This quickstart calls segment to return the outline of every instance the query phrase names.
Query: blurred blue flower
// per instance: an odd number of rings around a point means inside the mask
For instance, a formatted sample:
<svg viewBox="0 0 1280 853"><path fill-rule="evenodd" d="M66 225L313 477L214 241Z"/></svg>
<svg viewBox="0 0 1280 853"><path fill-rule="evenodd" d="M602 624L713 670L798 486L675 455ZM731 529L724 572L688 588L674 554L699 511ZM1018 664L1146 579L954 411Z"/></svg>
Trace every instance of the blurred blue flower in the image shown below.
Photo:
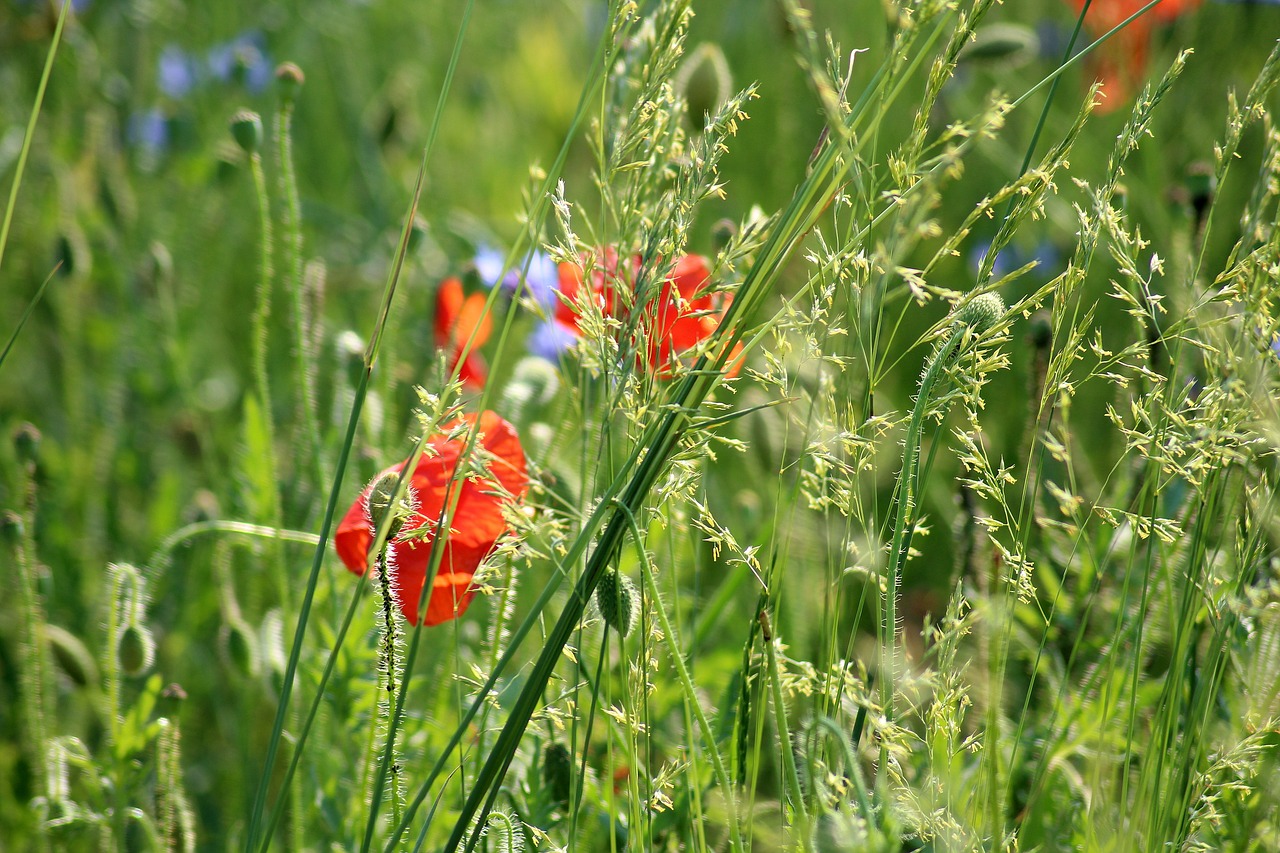
<svg viewBox="0 0 1280 853"><path fill-rule="evenodd" d="M274 69L265 51L266 39L259 31L248 31L229 41L213 46L202 59L171 43L163 49L158 62L158 87L163 94L174 99L182 99L209 81L240 84L253 93L264 91L274 78Z"/></svg>
<svg viewBox="0 0 1280 853"><path fill-rule="evenodd" d="M518 270L507 270L506 276L502 276L504 268L505 256L503 252L486 244L481 244L477 250L473 260L476 271L482 283L487 287L492 288L498 285L500 276L503 291L513 292L519 283Z"/></svg>
<svg viewBox="0 0 1280 853"><path fill-rule="evenodd" d="M129 145L138 149L146 156L153 157L163 152L169 141L169 122L167 117L158 107L146 111L132 114L128 120L126 128L126 140Z"/></svg>
<svg viewBox="0 0 1280 853"><path fill-rule="evenodd" d="M1038 243L1030 253L1013 244L1008 245L998 253L992 264L992 278L997 280L1033 261L1037 262L1036 272L1042 274L1059 266L1060 256L1056 247L1048 240ZM977 276L992 244L990 240L984 240L975 244L970 252L968 260L971 274Z"/></svg>
<svg viewBox="0 0 1280 853"><path fill-rule="evenodd" d="M261 92L270 84L274 73L273 67L266 54L265 38L261 32L249 31L210 49L207 56L207 68L212 77L223 82L241 82L250 92Z"/></svg>
<svg viewBox="0 0 1280 853"><path fill-rule="evenodd" d="M182 99L193 90L199 81L199 68L196 60L180 48L172 44L166 46L161 53L158 65L158 87L163 94L171 98Z"/></svg>
<svg viewBox="0 0 1280 853"><path fill-rule="evenodd" d="M530 353L550 361L558 361L560 356L575 345L578 339L571 329L553 319L540 322L530 336L527 342L527 347Z"/></svg>
<svg viewBox="0 0 1280 853"><path fill-rule="evenodd" d="M559 283L558 265L546 252L534 252L529 261L526 282L529 292L538 305L548 312L553 313L559 301L557 296Z"/></svg>
<svg viewBox="0 0 1280 853"><path fill-rule="evenodd" d="M553 312L557 303L558 267L548 254L538 251L527 257L527 271L525 278L527 292L539 307L548 312ZM526 264L521 264L503 274L505 256L500 250L481 243L473 259L473 264L482 283L491 288L500 285L509 294L515 293L519 286L521 272Z"/></svg>

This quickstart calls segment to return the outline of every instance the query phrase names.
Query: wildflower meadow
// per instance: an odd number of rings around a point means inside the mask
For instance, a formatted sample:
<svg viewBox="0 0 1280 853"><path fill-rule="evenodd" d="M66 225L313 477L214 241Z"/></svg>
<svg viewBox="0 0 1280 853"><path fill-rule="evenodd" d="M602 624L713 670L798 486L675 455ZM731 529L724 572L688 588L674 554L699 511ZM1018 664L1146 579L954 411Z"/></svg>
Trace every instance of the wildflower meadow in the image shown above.
<svg viewBox="0 0 1280 853"><path fill-rule="evenodd" d="M1280 851L1280 3L1263 0L313 0L0 0L0 851L601 851Z"/></svg>

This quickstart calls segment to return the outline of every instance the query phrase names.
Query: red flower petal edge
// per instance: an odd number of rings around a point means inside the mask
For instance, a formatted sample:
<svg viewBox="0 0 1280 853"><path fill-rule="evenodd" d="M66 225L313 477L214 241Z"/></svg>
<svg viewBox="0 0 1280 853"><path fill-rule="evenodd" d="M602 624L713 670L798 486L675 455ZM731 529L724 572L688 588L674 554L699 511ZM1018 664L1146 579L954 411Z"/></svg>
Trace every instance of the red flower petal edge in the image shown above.
<svg viewBox="0 0 1280 853"><path fill-rule="evenodd" d="M690 254L679 258L661 284L657 297L643 309L640 320L648 350L641 354L641 362L662 377L670 377L673 363L714 333L732 301L731 294L710 290L711 276L706 258ZM555 319L564 327L580 336L579 317L583 299L593 299L605 315L625 320L627 313L618 294L620 289L630 289L641 264L640 256L633 256L629 265L622 263L615 250L606 247L592 258L584 258L584 264L564 263L559 264L559 290L565 298L557 308ZM729 376L736 375L741 366L741 345L737 345L727 359ZM584 288L585 265L592 266L589 291Z"/></svg>
<svg viewBox="0 0 1280 853"><path fill-rule="evenodd" d="M435 625L463 615L475 594L470 581L484 558L494 550L498 540L509 528L502 514L503 505L523 499L528 487L526 459L514 426L490 410L477 415L469 415L442 428L442 434L430 438L411 479L418 510L404 525L392 547L391 576L393 592L406 619L413 624ZM430 565L432 545L437 535L433 529L449 497L449 485L466 445L466 437L447 437L461 426L474 426L478 420L480 435L475 445L489 454L489 476L482 479L463 479L453 487L459 492L452 525L443 542L444 551L423 613L419 615L419 604ZM367 503L372 484L366 487L341 520L335 534L335 549L346 567L359 576L365 572L373 532ZM374 481L386 474L400 472L403 462L381 472Z"/></svg>

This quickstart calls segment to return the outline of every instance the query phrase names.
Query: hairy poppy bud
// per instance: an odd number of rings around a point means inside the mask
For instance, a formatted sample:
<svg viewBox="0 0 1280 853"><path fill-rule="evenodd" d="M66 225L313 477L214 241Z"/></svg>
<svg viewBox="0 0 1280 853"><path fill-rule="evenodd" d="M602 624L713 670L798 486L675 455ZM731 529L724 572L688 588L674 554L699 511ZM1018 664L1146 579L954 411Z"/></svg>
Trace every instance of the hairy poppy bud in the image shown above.
<svg viewBox="0 0 1280 853"><path fill-rule="evenodd" d="M7 510L0 514L0 537L8 546L17 548L25 532L25 526L21 515L11 510Z"/></svg>
<svg viewBox="0 0 1280 853"><path fill-rule="evenodd" d="M615 629L624 638L638 619L638 598L636 589L630 578L615 571L609 571L601 579L597 588L596 601L606 625Z"/></svg>
<svg viewBox="0 0 1280 853"><path fill-rule="evenodd" d="M567 807L570 800L572 768L572 761L568 749L560 743L550 743L543 749L542 778L552 802L562 807Z"/></svg>
<svg viewBox="0 0 1280 853"><path fill-rule="evenodd" d="M715 43L703 43L691 53L677 74L674 82L676 89L685 97L690 121L695 129L701 131L705 126L707 116L715 114L723 103L731 97L732 91L731 75L723 50Z"/></svg>
<svg viewBox="0 0 1280 853"><path fill-rule="evenodd" d="M305 82L305 75L299 66L291 62L285 62L276 67L275 78L279 85L282 99L288 102L293 100Z"/></svg>
<svg viewBox="0 0 1280 853"><path fill-rule="evenodd" d="M1002 299L995 292L989 292L976 297L957 311L955 317L956 321L970 327L975 334L982 334L991 328L998 322L1005 312L1005 307Z"/></svg>
<svg viewBox="0 0 1280 853"><path fill-rule="evenodd" d="M717 250L723 250L738 234L738 228L737 223L730 219L725 218L719 220L713 224L711 232L711 237L713 244Z"/></svg>
<svg viewBox="0 0 1280 853"><path fill-rule="evenodd" d="M121 673L127 676L134 677L141 675L148 671L154 663L155 647L154 637L146 626L130 622L123 627L116 637L116 650L117 662Z"/></svg>
<svg viewBox="0 0 1280 853"><path fill-rule="evenodd" d="M34 464L37 460L40 445L42 436L40 432L33 424L23 423L14 430L13 437L13 445L20 460L27 464Z"/></svg>
<svg viewBox="0 0 1280 853"><path fill-rule="evenodd" d="M234 114L230 122L230 130L233 138L242 150L251 155L255 153L261 145L263 134L263 128L261 119L258 113L247 109L241 109Z"/></svg>
<svg viewBox="0 0 1280 853"><path fill-rule="evenodd" d="M1051 345L1053 332L1051 317L1047 311L1038 311L1031 317L1027 334L1028 340L1037 350L1045 350Z"/></svg>
<svg viewBox="0 0 1280 853"><path fill-rule="evenodd" d="M1000 63L1015 67L1023 65L1036 57L1040 47L1039 39L1035 31L1025 25L1003 23L990 25L976 31L972 39L960 51L957 57L959 61Z"/></svg>
<svg viewBox="0 0 1280 853"><path fill-rule="evenodd" d="M368 498L369 518L375 531L384 524L383 520L390 512L390 519L386 522L388 540L392 539L398 534L404 523L413 512L411 490L406 481L405 493L402 499L394 502L397 485L400 479L399 472L386 472L373 485Z"/></svg>

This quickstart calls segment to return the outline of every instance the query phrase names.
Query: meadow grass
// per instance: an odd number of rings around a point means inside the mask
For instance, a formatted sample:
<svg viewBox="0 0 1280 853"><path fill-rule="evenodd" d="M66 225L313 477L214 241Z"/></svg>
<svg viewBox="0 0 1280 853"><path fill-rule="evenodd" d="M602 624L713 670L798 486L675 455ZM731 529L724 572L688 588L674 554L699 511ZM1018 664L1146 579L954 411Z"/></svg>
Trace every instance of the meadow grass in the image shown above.
<svg viewBox="0 0 1280 853"><path fill-rule="evenodd" d="M1 378L0 506L8 601L0 622L0 843L7 850L1280 850L1280 565L1273 447L1280 433L1278 44L1280 7L1211 3L1175 16L1174 5L1044 0L872 0L851 4L760 3L320 4L262 7L96 2L58 9L35 3L0 9L5 214L0 231Z"/></svg>

